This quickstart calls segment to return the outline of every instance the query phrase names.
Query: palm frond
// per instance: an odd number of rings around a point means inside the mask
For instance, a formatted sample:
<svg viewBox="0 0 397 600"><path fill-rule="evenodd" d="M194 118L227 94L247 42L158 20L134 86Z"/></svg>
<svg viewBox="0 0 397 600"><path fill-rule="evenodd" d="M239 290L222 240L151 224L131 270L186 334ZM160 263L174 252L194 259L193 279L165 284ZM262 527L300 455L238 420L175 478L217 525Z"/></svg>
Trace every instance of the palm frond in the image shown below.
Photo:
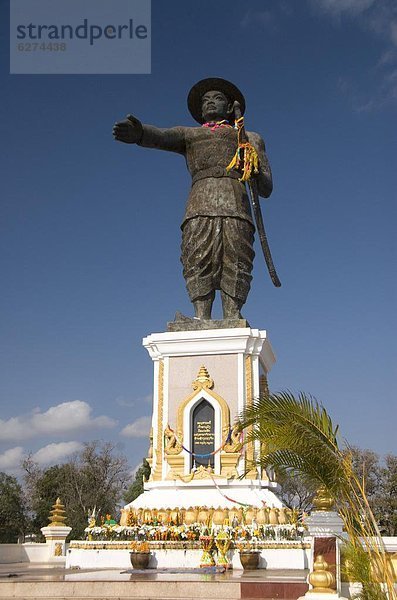
<svg viewBox="0 0 397 600"><path fill-rule="evenodd" d="M276 431L281 427L294 424L300 424L302 428L310 432L316 431L318 436L324 443L337 450L338 446L336 437L338 428L333 426L331 419L324 407L315 399L302 393L296 398L289 392L281 392L274 394L264 395L244 411L241 416L242 427L246 428L251 425L255 425L258 429L262 429L268 433L272 431Z"/></svg>
<svg viewBox="0 0 397 600"><path fill-rule="evenodd" d="M371 560L371 554L360 545L357 545L347 540L342 547L343 563L342 570L342 574L346 576L349 581L361 583L361 590L354 595L354 600L387 600L387 594L382 588L381 584L377 579L373 569L374 560Z"/></svg>
<svg viewBox="0 0 397 600"><path fill-rule="evenodd" d="M384 600L381 588L373 578L374 564L378 575L386 583L389 600L396 598L393 582L393 577L377 524L366 497L363 481L357 477L353 471L349 456L340 449L338 441L339 427L334 425L330 416L322 404L312 397L301 393L296 397L289 391L272 394L265 394L244 410L240 417L240 427L245 430L245 442L259 441L263 452L255 463L262 468L273 467L280 472L296 474L300 476L312 486L324 486L333 498L336 503L352 545L359 553L365 552L366 564L362 563L362 571L355 574L363 584L362 600ZM372 583L368 584L368 563L371 568Z"/></svg>
<svg viewBox="0 0 397 600"><path fill-rule="evenodd" d="M338 428L334 426L330 417L324 407L315 399L302 393L296 398L289 392L281 392L274 394L264 395L245 410L241 416L241 428L248 428L247 441L260 440L265 442L267 449L266 456L261 459L261 467L276 466L282 467L282 460L290 460L294 453L294 470L314 482L319 481L331 491L335 489L342 474L339 462L339 450L337 440L337 434ZM279 452L288 451L284 456L279 453L275 455L271 450L276 448ZM321 455L321 461L317 460Z"/></svg>

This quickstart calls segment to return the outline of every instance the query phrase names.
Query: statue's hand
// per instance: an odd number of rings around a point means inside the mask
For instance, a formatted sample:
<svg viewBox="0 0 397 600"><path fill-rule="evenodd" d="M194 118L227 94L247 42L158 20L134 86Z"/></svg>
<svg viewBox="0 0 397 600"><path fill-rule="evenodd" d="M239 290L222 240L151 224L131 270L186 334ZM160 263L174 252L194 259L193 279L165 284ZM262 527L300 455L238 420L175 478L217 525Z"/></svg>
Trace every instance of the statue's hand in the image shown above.
<svg viewBox="0 0 397 600"><path fill-rule="evenodd" d="M132 115L127 115L127 119L116 123L113 128L113 135L115 140L130 144L139 142L142 136L143 130L141 122Z"/></svg>

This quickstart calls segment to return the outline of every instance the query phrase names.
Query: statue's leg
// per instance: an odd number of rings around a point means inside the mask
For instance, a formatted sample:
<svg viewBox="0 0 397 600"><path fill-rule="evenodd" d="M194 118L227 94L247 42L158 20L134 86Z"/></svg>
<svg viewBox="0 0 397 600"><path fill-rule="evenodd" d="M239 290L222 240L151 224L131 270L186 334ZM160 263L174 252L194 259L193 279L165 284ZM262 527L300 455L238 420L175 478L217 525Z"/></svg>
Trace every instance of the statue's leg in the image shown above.
<svg viewBox="0 0 397 600"><path fill-rule="evenodd" d="M243 303L238 298L234 298L230 296L225 292L221 290L221 295L223 314L224 319L228 318L231 319L241 319L242 316L240 311Z"/></svg>
<svg viewBox="0 0 397 600"><path fill-rule="evenodd" d="M193 302L195 313L195 318L205 320L211 320L211 315L212 307L215 295L215 290L209 294L203 297L198 298L195 300Z"/></svg>
<svg viewBox="0 0 397 600"><path fill-rule="evenodd" d="M223 244L222 271L220 285L224 318L234 318L238 319L242 318L240 311L246 300L249 291L252 278L251 274L253 265L254 253L253 247L254 237L254 229L252 223L237 218L223 217Z"/></svg>
<svg viewBox="0 0 397 600"><path fill-rule="evenodd" d="M215 235L216 229L214 217L196 217L189 220L183 224L182 229L181 261L183 265L183 273L186 283L187 290L194 307L196 318L207 320L211 319L211 312L215 294L216 285L213 262L214 253L217 246L216 242L219 237Z"/></svg>

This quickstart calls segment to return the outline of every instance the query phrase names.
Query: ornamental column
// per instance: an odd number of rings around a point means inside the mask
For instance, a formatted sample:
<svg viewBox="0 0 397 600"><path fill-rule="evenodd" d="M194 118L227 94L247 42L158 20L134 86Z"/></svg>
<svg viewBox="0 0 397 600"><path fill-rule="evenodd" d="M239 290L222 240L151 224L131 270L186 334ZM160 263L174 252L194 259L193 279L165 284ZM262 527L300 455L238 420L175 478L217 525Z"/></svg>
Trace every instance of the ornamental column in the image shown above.
<svg viewBox="0 0 397 600"><path fill-rule="evenodd" d="M46 543L48 547L48 554L49 552L48 562L65 562L66 550L66 539L72 528L65 525L66 518L65 513L64 506L61 502L60 498L57 499L51 510L49 520L49 525L41 528L41 530L46 539Z"/></svg>

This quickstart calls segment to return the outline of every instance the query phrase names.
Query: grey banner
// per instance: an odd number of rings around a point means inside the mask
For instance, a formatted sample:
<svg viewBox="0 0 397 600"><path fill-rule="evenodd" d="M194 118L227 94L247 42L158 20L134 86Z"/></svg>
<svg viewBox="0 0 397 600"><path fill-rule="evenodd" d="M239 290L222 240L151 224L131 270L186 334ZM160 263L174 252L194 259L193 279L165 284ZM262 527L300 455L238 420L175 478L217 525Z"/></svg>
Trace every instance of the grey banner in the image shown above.
<svg viewBox="0 0 397 600"><path fill-rule="evenodd" d="M10 0L10 73L21 74L147 74L151 72L151 0Z"/></svg>

